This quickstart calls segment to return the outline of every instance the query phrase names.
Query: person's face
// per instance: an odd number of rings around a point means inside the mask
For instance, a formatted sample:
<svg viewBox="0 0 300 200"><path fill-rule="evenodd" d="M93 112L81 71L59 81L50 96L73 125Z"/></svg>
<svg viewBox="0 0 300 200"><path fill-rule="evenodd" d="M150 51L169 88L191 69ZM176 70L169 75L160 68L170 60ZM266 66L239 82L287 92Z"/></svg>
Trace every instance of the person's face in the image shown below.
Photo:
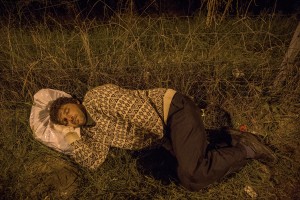
<svg viewBox="0 0 300 200"><path fill-rule="evenodd" d="M74 128L77 127L84 125L86 122L86 116L85 111L82 105L78 102L78 104L72 103L68 103L64 105L59 109L58 114L59 121L64 125L74 127Z"/></svg>

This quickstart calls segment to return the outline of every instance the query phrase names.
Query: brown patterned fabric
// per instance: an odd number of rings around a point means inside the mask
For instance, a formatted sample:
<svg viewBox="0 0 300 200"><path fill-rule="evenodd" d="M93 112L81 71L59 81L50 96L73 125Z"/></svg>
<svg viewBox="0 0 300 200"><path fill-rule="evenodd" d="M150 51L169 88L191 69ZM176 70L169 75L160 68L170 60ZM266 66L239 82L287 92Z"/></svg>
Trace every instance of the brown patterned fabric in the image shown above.
<svg viewBox="0 0 300 200"><path fill-rule="evenodd" d="M96 123L96 125L92 127L84 127L81 139L74 142L71 145L74 149L71 156L80 164L91 169L95 169L103 163L108 153L110 146L127 149L140 149L152 146L162 141L164 131L163 112L163 99L167 89L161 88L146 90L129 90L111 84L107 84L95 88L89 91L84 98L83 104L92 118Z"/></svg>

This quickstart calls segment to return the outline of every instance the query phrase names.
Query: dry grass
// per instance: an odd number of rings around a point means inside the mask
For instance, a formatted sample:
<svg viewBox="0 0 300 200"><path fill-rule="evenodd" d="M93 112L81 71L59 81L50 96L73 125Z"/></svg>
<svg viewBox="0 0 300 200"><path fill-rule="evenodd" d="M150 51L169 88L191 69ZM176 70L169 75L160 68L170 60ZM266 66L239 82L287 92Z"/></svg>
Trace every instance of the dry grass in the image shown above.
<svg viewBox="0 0 300 200"><path fill-rule="evenodd" d="M79 199L242 199L251 198L244 192L244 187L248 185L252 187L261 199L295 199L299 198L299 131L299 72L297 67L283 88L272 88L272 84L280 68L280 65L296 25L296 18L281 18L274 16L263 16L256 18L232 18L218 25L207 28L205 19L200 17L190 18L142 18L130 16L117 16L106 23L92 21L76 22L70 27L66 27L49 18L44 25L37 25L29 27L18 27L14 21L0 26L0 74L1 134L0 139L1 153L0 192L2 199L53 199L70 197L71 193L62 193L61 189L71 180L58 184L54 174L63 173L77 176L78 190L74 196ZM218 112L214 108L219 107L230 113L234 127L245 123L251 131L261 133L275 149L279 159L279 163L269 168L257 162L252 162L234 176L197 193L191 193L173 183L166 185L150 176L145 176L137 170L137 161L129 151L113 149L104 165L95 172L90 172L80 168L66 157L43 146L33 139L28 120L33 94L41 88L53 88L63 90L82 98L88 89L104 83L114 83L124 87L141 89L157 87L170 87L194 97L197 103L206 102L207 108L204 120L207 127L218 127L223 124L218 119ZM56 167L49 167L52 160Z"/></svg>

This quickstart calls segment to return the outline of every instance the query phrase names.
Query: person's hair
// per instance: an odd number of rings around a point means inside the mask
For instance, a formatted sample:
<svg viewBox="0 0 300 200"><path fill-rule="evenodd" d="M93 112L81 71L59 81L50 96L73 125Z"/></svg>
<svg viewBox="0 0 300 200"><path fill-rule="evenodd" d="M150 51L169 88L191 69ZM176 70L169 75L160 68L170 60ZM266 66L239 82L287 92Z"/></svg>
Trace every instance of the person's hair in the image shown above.
<svg viewBox="0 0 300 200"><path fill-rule="evenodd" d="M73 103L77 104L78 102L78 100L74 98L70 97L60 97L53 101L50 107L50 121L51 121L55 124L61 124L61 125L63 124L59 121L58 116L59 109L64 105L69 103Z"/></svg>

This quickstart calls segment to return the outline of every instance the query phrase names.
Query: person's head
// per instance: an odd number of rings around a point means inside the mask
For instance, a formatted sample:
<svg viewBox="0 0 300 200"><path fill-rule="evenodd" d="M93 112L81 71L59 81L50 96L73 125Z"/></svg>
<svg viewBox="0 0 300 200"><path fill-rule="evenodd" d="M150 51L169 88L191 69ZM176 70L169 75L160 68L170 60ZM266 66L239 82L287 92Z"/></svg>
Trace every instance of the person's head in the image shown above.
<svg viewBox="0 0 300 200"><path fill-rule="evenodd" d="M50 120L55 124L65 125L66 126L77 127L81 126L85 124L87 119L86 115L86 111L84 107L78 100L74 98L65 97L61 97L53 101L53 102L50 107Z"/></svg>

